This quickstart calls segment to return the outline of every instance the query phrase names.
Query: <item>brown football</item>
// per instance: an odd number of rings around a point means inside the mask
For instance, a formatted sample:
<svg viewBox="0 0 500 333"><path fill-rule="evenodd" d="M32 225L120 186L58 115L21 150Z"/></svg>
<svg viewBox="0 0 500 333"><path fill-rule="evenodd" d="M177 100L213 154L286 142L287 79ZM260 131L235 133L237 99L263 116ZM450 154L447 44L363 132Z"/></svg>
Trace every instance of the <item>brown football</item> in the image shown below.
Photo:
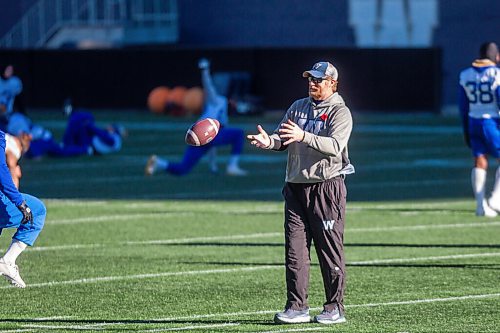
<svg viewBox="0 0 500 333"><path fill-rule="evenodd" d="M189 128L186 133L185 140L186 143L192 146L200 146L205 145L211 142L215 138L219 131L220 125L219 121L215 119L210 118L206 118L198 121Z"/></svg>

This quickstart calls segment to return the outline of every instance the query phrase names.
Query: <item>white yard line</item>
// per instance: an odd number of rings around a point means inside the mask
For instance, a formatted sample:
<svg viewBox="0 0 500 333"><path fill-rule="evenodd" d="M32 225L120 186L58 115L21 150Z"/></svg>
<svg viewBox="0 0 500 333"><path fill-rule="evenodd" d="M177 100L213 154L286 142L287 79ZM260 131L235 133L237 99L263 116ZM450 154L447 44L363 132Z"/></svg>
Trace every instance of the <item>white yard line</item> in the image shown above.
<svg viewBox="0 0 500 333"><path fill-rule="evenodd" d="M28 284L28 288L47 287L62 285L72 285L93 283L128 280L135 279L143 279L160 278L174 276L199 275L253 271L275 269L283 269L282 265L271 266L269 265L258 265L260 266L224 269L203 270L191 271L167 272L131 275L85 278L73 280L44 282L38 283ZM348 262L347 264L357 265L368 264L377 264L381 263L426 261L443 260L470 258L491 257L500 256L500 252L491 252L489 253L467 254L427 257L405 258L393 258L373 260L368 261ZM2 286L0 289L12 288L10 286Z"/></svg>
<svg viewBox="0 0 500 333"><path fill-rule="evenodd" d="M438 298L420 299L415 300L382 302L376 303L354 304L344 306L347 308L360 308L371 307L392 306L409 305L430 303L443 302L451 302L473 300L481 299L498 298L500 297L500 293L494 293L490 294L468 295ZM156 323L161 324L165 322L185 321L215 318L242 317L249 316L270 315L283 310L282 309L278 310L266 310L242 312L235 312L211 314L202 314L187 316L160 318L148 319L147 321L151 324ZM128 323L123 323L119 322L113 323L106 322L106 323L87 325L85 327L110 326L117 325L115 326L128 325ZM268 331L269 333L274 332L290 332L301 331L305 329L296 329L291 330L278 330ZM311 311L321 311L323 307L316 307L314 308L310 308ZM325 329L325 327L310 328L309 330L316 330ZM177 330L173 328L170 330Z"/></svg>
<svg viewBox="0 0 500 333"><path fill-rule="evenodd" d="M423 225L405 226L378 227L368 228L347 228L345 233L358 232L376 232L422 230L437 229L460 228L472 228L487 227L500 226L500 221L498 222L485 222L462 224ZM230 240L253 238L265 238L282 237L284 233L276 232L271 233L266 233L246 234L222 236L204 237L173 239L138 241L131 241L125 243L128 245L157 244L172 244L209 241Z"/></svg>
<svg viewBox="0 0 500 333"><path fill-rule="evenodd" d="M382 259L371 260L365 261L359 261L347 262L348 265L367 265L376 264L399 263L409 262L424 261L432 261L460 259L472 258L487 257L495 257L500 256L500 252L492 252L488 253L468 254L437 256L426 257L404 258Z"/></svg>
<svg viewBox="0 0 500 333"><path fill-rule="evenodd" d="M139 330L135 332L144 332L142 333L151 332L161 332L174 331L195 330L203 329L218 328L234 326L237 326L241 324L239 323L224 323L222 324L198 325L187 326L174 328L159 328L157 329Z"/></svg>
<svg viewBox="0 0 500 333"><path fill-rule="evenodd" d="M105 330L97 326L104 326L102 325L60 325L62 326L54 325L50 325L28 324L29 325L23 325L23 327L29 328L27 329L12 331L4 331L7 332L19 332L32 331L35 329L40 329L59 330L63 329L74 330L82 330L86 331L91 330ZM133 330L136 332L141 332L145 333L154 332L181 331L193 330L228 327L241 325L239 323L224 323L220 324L200 325L185 326L173 328L174 327L164 328L160 328L140 330ZM128 323L106 323L106 326L115 325L119 326L128 325Z"/></svg>
<svg viewBox="0 0 500 333"><path fill-rule="evenodd" d="M423 299L403 301L397 301L378 303L371 303L352 305L347 305L346 308L352 308L375 307L382 306L405 305L410 305L426 303L445 302L463 301L470 300L483 299L492 298L496 298L500 297L500 293L494 293L490 294L468 295L451 297L437 298ZM323 308L317 308L321 310Z"/></svg>
<svg viewBox="0 0 500 333"><path fill-rule="evenodd" d="M37 321L50 321L55 320L70 319L75 317L73 316L55 316L51 317L48 317L32 318L28 320Z"/></svg>
<svg viewBox="0 0 500 333"><path fill-rule="evenodd" d="M88 327L84 325L59 325L61 326L55 325L49 325L33 324L29 324L27 325L23 325L23 327L30 328L38 330L40 329L59 330L63 329L76 330L88 331L93 330L103 330L103 328L95 327Z"/></svg>
<svg viewBox="0 0 500 333"><path fill-rule="evenodd" d="M159 212L157 213L150 213L128 214L112 215L94 216L81 218L69 219L61 219L47 220L44 224L51 225L71 224L86 223L96 223L112 221L134 220L138 220L147 218L160 217L163 219L168 218L172 218L182 216L194 216L195 212Z"/></svg>
<svg viewBox="0 0 500 333"><path fill-rule="evenodd" d="M375 232L398 231L423 230L436 229L472 228L500 226L500 221L490 221L488 222L465 223L457 224L431 224L408 226L395 226L383 227L361 228L346 228L345 233L355 232Z"/></svg>
<svg viewBox="0 0 500 333"><path fill-rule="evenodd" d="M271 238L278 237L282 238L282 232L271 232L269 233L241 234L221 236L199 237L189 238L167 239L136 241L131 241L120 243L126 245L153 245L172 244L198 242L215 241L232 240L258 238ZM500 222L493 222L484 222L457 224L427 225L401 226L362 228L347 228L345 233L368 232L376 232L399 231L439 229L494 227L500 226ZM93 243L95 244L73 244L49 246L36 246L28 249L28 251L49 251L69 249L95 248L110 245L116 245L112 243L106 244ZM80 223L78 222L68 222L71 223ZM119 218L114 219L119 220Z"/></svg>
<svg viewBox="0 0 500 333"><path fill-rule="evenodd" d="M100 277L76 279L76 280L57 281L29 284L28 288L49 287L63 285L72 285L93 283L128 280L135 279L143 279L160 278L174 276L199 275L211 274L228 273L261 270L272 269L276 269L276 266L262 265L258 266L238 268L206 270L188 271L166 272L133 275L115 276ZM2 286L0 289L13 288L10 286Z"/></svg>
<svg viewBox="0 0 500 333"><path fill-rule="evenodd" d="M244 239L259 238L280 237L284 234L277 232L271 233L264 233L246 234L232 235L224 236L202 237L189 238L177 239L153 240L145 241L129 241L124 244L131 245L154 244L175 244L180 243L203 242L208 241L231 240Z"/></svg>
<svg viewBox="0 0 500 333"><path fill-rule="evenodd" d="M103 244L72 244L68 245L64 245L48 246L32 247L28 248L28 252L32 252L53 251L68 250L77 249L92 248L96 248L106 246Z"/></svg>
<svg viewBox="0 0 500 333"><path fill-rule="evenodd" d="M469 300L479 299L496 298L500 297L500 293L494 293L490 294L470 295L451 297L423 299L400 301L395 301L375 303L345 305L346 308L353 308L374 307L383 306L406 305L410 305L424 303L445 302L449 302ZM170 321L193 320L211 318L222 318L240 316L250 316L268 314L273 314L282 310L283 309L276 310L268 310L245 312L236 312L212 314L203 314L178 317L169 317L150 320L153 321ZM317 307L315 308L310 308L311 311L321 311L323 307Z"/></svg>
<svg viewBox="0 0 500 333"><path fill-rule="evenodd" d="M267 331L259 331L259 333L278 333L297 332L316 331L320 331L324 330L333 331L332 328L333 327L313 327L311 328L304 328L286 329L282 329Z"/></svg>
<svg viewBox="0 0 500 333"><path fill-rule="evenodd" d="M500 293L492 293L488 294L468 295L437 298L418 299L414 300L382 302L376 303L354 304L349 304L344 307L348 308L363 308L370 307L393 306L423 304L441 302L451 302L473 300L495 298L500 298ZM156 322L164 324L164 322L169 321L195 320L211 318L220 318L250 316L273 314L282 310L260 310L262 311L239 312L235 312L211 314L202 314L187 316L150 319L146 320L152 324ZM114 323L106 322L101 323L84 325L68 325L64 326L50 325L36 325L32 324L22 326L29 329L5 330L0 333L15 332L27 332L37 328L56 329L92 330L101 330L100 326L119 326L128 325L129 323L118 322ZM226 324L204 325L196 325L173 328L161 328L145 330L140 330L140 332L155 332L189 330L233 326L240 325L240 323L224 323ZM290 329L283 329L268 331L262 333L286 332L313 331L325 329L324 327L318 327L316 328ZM310 308L311 311L321 311L322 307Z"/></svg>

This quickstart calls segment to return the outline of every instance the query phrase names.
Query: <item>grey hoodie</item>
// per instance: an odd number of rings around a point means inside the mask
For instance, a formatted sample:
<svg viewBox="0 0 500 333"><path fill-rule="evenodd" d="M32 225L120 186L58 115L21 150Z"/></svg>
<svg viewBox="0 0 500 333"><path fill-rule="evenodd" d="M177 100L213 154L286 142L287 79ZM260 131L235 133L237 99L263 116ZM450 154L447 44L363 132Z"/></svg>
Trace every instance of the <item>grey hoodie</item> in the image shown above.
<svg viewBox="0 0 500 333"><path fill-rule="evenodd" d="M311 98L305 98L295 101L290 107L275 131L271 136L271 144L268 148L274 150L283 150L288 148L288 160L285 181L293 183L316 183L331 179L342 174L354 173L354 169L349 160L347 144L352 130L352 119L350 111L343 99L337 92L327 99L316 105ZM287 146L283 145L280 139L278 130L281 128L281 124L290 119L306 132L303 142L293 142Z"/></svg>

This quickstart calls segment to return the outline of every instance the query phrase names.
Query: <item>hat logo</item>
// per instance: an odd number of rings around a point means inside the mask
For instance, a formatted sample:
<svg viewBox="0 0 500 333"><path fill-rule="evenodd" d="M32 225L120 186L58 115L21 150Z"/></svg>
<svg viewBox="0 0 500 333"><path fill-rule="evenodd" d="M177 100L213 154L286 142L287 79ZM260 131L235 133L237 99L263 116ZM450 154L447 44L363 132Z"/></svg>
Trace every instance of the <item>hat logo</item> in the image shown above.
<svg viewBox="0 0 500 333"><path fill-rule="evenodd" d="M313 67L314 70L316 70L320 68L321 67L321 63L316 63Z"/></svg>

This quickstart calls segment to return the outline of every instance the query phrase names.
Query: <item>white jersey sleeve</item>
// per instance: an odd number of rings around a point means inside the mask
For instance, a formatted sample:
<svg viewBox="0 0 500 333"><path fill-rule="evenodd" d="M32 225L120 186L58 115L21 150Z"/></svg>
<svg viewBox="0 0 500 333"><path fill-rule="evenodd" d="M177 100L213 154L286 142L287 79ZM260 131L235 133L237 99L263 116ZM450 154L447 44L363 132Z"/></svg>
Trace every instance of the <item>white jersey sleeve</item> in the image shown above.
<svg viewBox="0 0 500 333"><path fill-rule="evenodd" d="M9 151L13 153L13 154L17 159L18 160L20 159L22 154L21 149L17 143L15 138L13 136L6 133L5 135L6 145L5 151L7 152Z"/></svg>
<svg viewBox="0 0 500 333"><path fill-rule="evenodd" d="M492 66L484 69L472 67L466 69L460 73L460 84L466 92L469 103L469 116L473 118L499 118L499 104L497 90L500 86L500 68Z"/></svg>

